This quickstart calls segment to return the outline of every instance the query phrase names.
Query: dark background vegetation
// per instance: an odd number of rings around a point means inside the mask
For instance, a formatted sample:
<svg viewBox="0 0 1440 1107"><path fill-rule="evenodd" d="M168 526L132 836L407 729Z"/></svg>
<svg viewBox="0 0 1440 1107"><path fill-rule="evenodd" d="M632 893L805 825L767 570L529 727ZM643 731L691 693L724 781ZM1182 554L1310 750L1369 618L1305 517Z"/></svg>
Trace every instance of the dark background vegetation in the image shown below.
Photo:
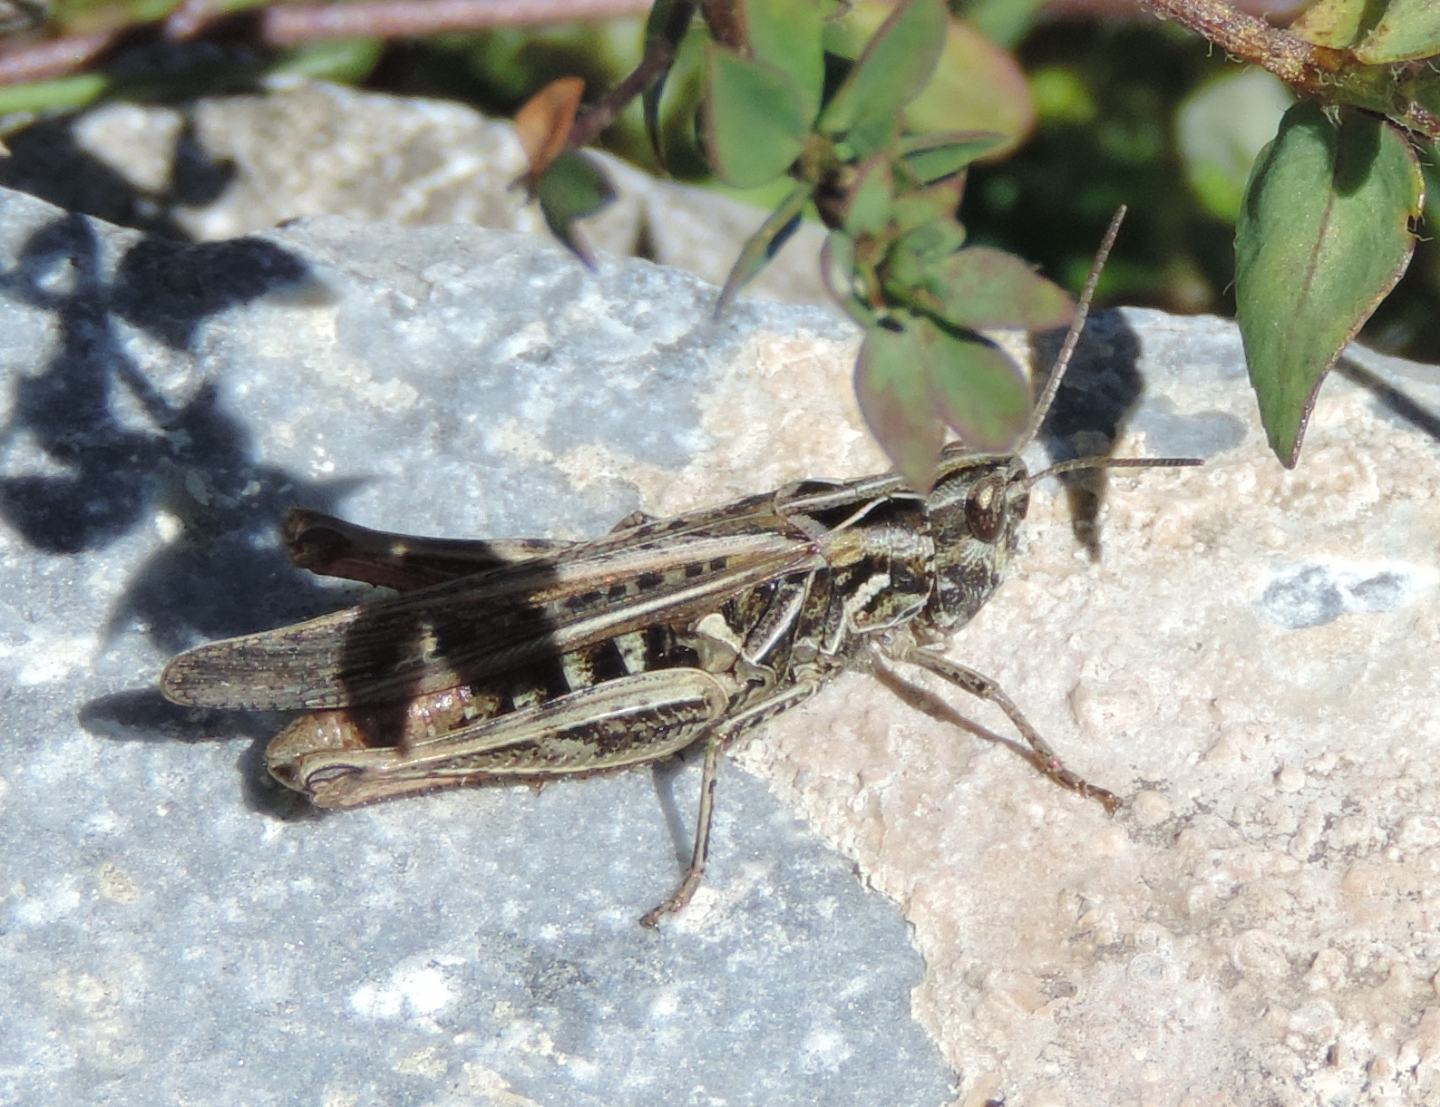
<svg viewBox="0 0 1440 1107"><path fill-rule="evenodd" d="M1238 65L1194 35L1143 15L1123 1L952 0L951 8L1012 53L1024 72L1036 112L1036 125L1018 151L973 169L960 215L973 242L996 245L1027 259L1072 289L1078 287L1110 213L1122 202L1130 206L1129 221L1100 287L1100 303L1139 303L1176 311L1233 314L1233 222L1251 157L1270 136L1290 95L1270 76ZM11 131L33 118L110 98L178 98L235 90L273 72L303 72L383 91L455 99L494 115L508 115L548 80L570 73L587 78L587 97L614 85L640 58L644 0L613 0L608 10L636 13L599 19L565 17L597 10L596 0L509 0L494 17L511 24L470 31L493 17L460 8L452 28L425 35L424 3L391 3L388 19L372 18L369 37L333 38L318 23L322 9L296 5L248 8L222 18L214 4L73 2L18 10L0 64L0 107ZM1367 325L1361 339L1388 351L1440 361L1440 252L1423 237L1408 274ZM643 164L654 164L635 110L604 134L602 145ZM1302 5L1256 1L1242 6L1282 20ZM1433 227L1439 188L1432 157L1422 152L1431 194L1426 203ZM680 142L672 169L693 178L701 167ZM79 44L63 65L43 57L57 41ZM26 29L25 13L44 22ZM177 29L195 37L177 44Z"/></svg>

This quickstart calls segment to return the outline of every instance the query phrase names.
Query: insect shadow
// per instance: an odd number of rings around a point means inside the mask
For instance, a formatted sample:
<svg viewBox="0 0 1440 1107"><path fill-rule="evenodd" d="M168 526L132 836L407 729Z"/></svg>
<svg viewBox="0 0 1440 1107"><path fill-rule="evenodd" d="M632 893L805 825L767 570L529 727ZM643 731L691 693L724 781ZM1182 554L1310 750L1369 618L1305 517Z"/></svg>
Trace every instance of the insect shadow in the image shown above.
<svg viewBox="0 0 1440 1107"><path fill-rule="evenodd" d="M334 592L303 582L264 532L297 497L325 505L358 484L355 480L315 482L259 461L252 432L227 406L218 388L202 382L181 399L147 375L123 332L126 327L183 356L192 349L204 318L277 291L311 287L308 267L289 253L259 238L193 246L154 238L134 242L110 265L97 228L82 216L65 213L35 228L0 275L0 294L29 323L36 315L53 339L45 362L5 378L9 401L0 431L0 456L7 462L0 483L0 524L40 557L77 558L102 552L162 515L179 522L184 533L158 550L132 574L100 633L102 646L136 625L166 654L196 640L254 629L267 612L286 622L335 604ZM87 730L110 737L133 738L137 711L162 724L182 717L156 695L138 692L128 700L103 697L83 705L78 716Z"/></svg>
<svg viewBox="0 0 1440 1107"><path fill-rule="evenodd" d="M871 670L876 680L908 706L928 716L938 722L957 727L980 739L1000 746L1033 765L1039 766L1039 759L1034 751L1024 743L1000 734L964 714L948 699L906 679L891 668L877 665Z"/></svg>
<svg viewBox="0 0 1440 1107"><path fill-rule="evenodd" d="M155 688L129 689L94 698L83 705L78 713L78 722L91 736L119 742L178 742L195 745L204 742L246 740L242 750L234 762L241 781L246 808L290 822L314 821L324 814L299 795L271 780L265 770L264 748L278 726L280 717L275 714L181 708L165 700Z"/></svg>
<svg viewBox="0 0 1440 1107"><path fill-rule="evenodd" d="M1048 417L1037 435L1055 463L1083 456L1113 456L1114 446L1143 396L1144 384L1137 366L1140 350L1138 337L1120 312L1094 314L1081 334L1068 372L1059 388ZM1068 499L1073 534L1092 559L1102 552L1097 522L1108 486L1108 469L1094 468L1059 475ZM1063 330L1036 336L1035 364L1052 367L1065 337Z"/></svg>

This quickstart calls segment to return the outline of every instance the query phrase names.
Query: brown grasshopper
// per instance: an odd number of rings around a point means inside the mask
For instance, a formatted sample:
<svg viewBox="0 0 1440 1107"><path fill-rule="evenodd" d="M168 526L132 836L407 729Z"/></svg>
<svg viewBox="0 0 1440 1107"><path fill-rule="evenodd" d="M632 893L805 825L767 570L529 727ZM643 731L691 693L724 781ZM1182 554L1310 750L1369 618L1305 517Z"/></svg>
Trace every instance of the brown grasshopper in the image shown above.
<svg viewBox="0 0 1440 1107"><path fill-rule="evenodd" d="M585 775L656 762L703 743L704 763L691 862L676 892L640 919L646 927L690 901L706 863L719 753L738 734L810 697L838 672L884 661L926 670L999 707L1029 745L1037 768L1057 783L1114 810L1120 800L1071 773L994 681L942 654L945 637L972 618L999 586L1017 544L1032 484L1045 477L1081 468L1198 465L1194 460L1079 458L1030 475L1017 455L972 455L955 445L944 450L932 491L920 495L892 473L847 481L808 480L712 509L661 520L635 515L601 538L571 544L536 540L481 542L387 535L309 511L291 511L283 529L293 562L315 572L395 588L400 594L290 626L199 646L172 659L161 679L162 692L175 703L208 707L305 711L269 743L265 758L275 779L332 809L453 785ZM1021 448L1040 428L1072 355L1117 221L1108 232Z"/></svg>

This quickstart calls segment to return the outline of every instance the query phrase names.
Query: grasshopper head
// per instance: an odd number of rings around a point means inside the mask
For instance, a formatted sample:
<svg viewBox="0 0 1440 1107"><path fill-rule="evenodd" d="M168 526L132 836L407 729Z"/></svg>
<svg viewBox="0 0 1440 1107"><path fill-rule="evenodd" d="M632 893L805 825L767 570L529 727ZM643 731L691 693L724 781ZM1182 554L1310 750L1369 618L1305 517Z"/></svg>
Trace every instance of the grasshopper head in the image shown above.
<svg viewBox="0 0 1440 1107"><path fill-rule="evenodd" d="M928 621L940 631L964 625L982 607L997 587L1018 544L1020 528L1028 508L1030 480L1024 463L1016 456L968 456L958 451L949 452L941 459L940 474L925 503L935 547L935 585L927 608Z"/></svg>
<svg viewBox="0 0 1440 1107"><path fill-rule="evenodd" d="M948 446L941 456L933 489L924 500L934 545L935 581L924 617L937 630L945 631L967 623L995 591L1018 544L1019 530L1028 509L1030 486L1037 480L1080 469L1199 466L1200 460L1185 458L1136 459L1099 456L1059 462L1031 476L1018 455L1036 436L1049 411L1078 342L1101 269L1117 234L1126 209L1116 211L1098 250L1058 356L1013 455L967 455L959 445Z"/></svg>
<svg viewBox="0 0 1440 1107"><path fill-rule="evenodd" d="M956 446L942 455L937 482L924 502L934 544L935 583L926 610L927 621L942 632L967 623L999 585L1010 558L1017 549L1020 530L1028 508L1030 487L1037 481L1077 470L1105 468L1175 468L1201 465L1199 458L1113 458L1106 456L1087 457L1057 463L1032 475L1018 456L967 456Z"/></svg>

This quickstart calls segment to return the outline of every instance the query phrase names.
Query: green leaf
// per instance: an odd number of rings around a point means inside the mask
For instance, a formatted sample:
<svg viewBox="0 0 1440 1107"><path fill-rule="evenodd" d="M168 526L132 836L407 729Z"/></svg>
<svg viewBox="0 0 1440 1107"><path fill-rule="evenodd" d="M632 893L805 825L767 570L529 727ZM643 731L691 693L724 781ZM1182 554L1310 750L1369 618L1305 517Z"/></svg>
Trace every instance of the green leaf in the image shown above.
<svg viewBox="0 0 1440 1107"><path fill-rule="evenodd" d="M1250 168L1263 146L1272 138L1285 110L1294 100L1283 83L1264 70L1253 68L1226 73L1204 84L1182 102L1176 118L1176 141L1189 186L1212 216L1231 223L1237 218Z"/></svg>
<svg viewBox="0 0 1440 1107"><path fill-rule="evenodd" d="M110 77L95 73L91 73L0 87L0 114L23 113L61 109L76 109L94 102L112 89L114 82Z"/></svg>
<svg viewBox="0 0 1440 1107"><path fill-rule="evenodd" d="M1388 0L1380 4L1373 0L1320 0L1292 23L1291 32L1308 41L1318 45L1351 50L1360 61L1369 64L1384 64L1440 55L1440 7L1432 0Z"/></svg>
<svg viewBox="0 0 1440 1107"><path fill-rule="evenodd" d="M935 413L924 367L925 353L913 327L876 325L867 329L858 360L855 383L860 408L869 428L898 471L915 490L926 493L933 484L936 464L944 437L943 425Z"/></svg>
<svg viewBox="0 0 1440 1107"><path fill-rule="evenodd" d="M1016 447L1027 428L1033 402L1025 371L993 342L973 333L957 332L922 321L931 333L927 342L926 378L934 406L967 446L979 452L1007 452Z"/></svg>
<svg viewBox="0 0 1440 1107"><path fill-rule="evenodd" d="M1034 125L1035 109L1027 77L1014 56L963 22L951 20L935 77L905 110L905 123L913 132L991 132L1004 135L1006 140L989 153L992 157L1007 153L1019 146Z"/></svg>
<svg viewBox="0 0 1440 1107"><path fill-rule="evenodd" d="M963 9L963 17L993 43L1005 48L1016 47L1034 25L1041 11L1050 0L971 0Z"/></svg>
<svg viewBox="0 0 1440 1107"><path fill-rule="evenodd" d="M821 249L820 268L822 279L830 295L848 316L867 330L878 325L875 308L856 290L858 284L856 250L854 241L842 231L835 230L827 236Z"/></svg>
<svg viewBox="0 0 1440 1107"><path fill-rule="evenodd" d="M912 271L890 269L885 285L886 291L897 298L923 304L925 310L958 329L1016 326L1034 330L1066 326L1073 318L1074 306L1065 290L1034 272L1023 260L992 247L977 246L965 248L945 256L923 259ZM912 299L917 289L926 295ZM899 277L908 278L903 286Z"/></svg>
<svg viewBox="0 0 1440 1107"><path fill-rule="evenodd" d="M864 119L893 118L925 87L932 75L944 44L948 16L942 0L902 0L873 36L820 117L820 130L833 135L844 135Z"/></svg>
<svg viewBox="0 0 1440 1107"><path fill-rule="evenodd" d="M965 240L964 226L950 218L928 222L911 230L900 238L892 248L891 255L895 258L907 256L920 265L927 267L953 254L961 248ZM921 273L922 269L916 269L912 272Z"/></svg>
<svg viewBox="0 0 1440 1107"><path fill-rule="evenodd" d="M1271 447L1284 465L1293 468L1319 385L1342 350L1405 271L1415 243L1408 224L1418 214L1422 188L1417 159L1403 136L1387 123L1357 112L1343 111L1337 127L1319 106L1306 102L1287 111L1276 138L1255 162L1237 225L1236 246L1237 313L1250 375Z"/></svg>
<svg viewBox="0 0 1440 1107"><path fill-rule="evenodd" d="M941 311L942 280L934 270L951 254L960 248L964 240L964 228L951 217L921 224L904 234L890 247L881 266L883 294L885 299L907 305L923 313L938 315Z"/></svg>
<svg viewBox="0 0 1440 1107"><path fill-rule="evenodd" d="M1068 326L1073 321L1075 307L1069 295L1059 286L1035 272L1029 264L1014 255L986 246L964 248L951 255L944 264L946 318L961 327L1019 326L1032 331Z"/></svg>
<svg viewBox="0 0 1440 1107"><path fill-rule="evenodd" d="M657 142L664 156L662 170L682 179L710 179L714 174L704 144L702 113L707 67L706 53L710 42L708 31L696 20L682 39L664 80L664 87L653 109L657 133L650 141L652 155ZM642 113L648 103L642 97ZM626 127L622 115L621 130Z"/></svg>
<svg viewBox="0 0 1440 1107"><path fill-rule="evenodd" d="M918 135L902 140L899 147L905 169L920 183L929 184L955 174L976 160L996 151L1008 141L1006 136L990 132L952 132Z"/></svg>
<svg viewBox="0 0 1440 1107"><path fill-rule="evenodd" d="M1313 44L1345 50L1354 44L1361 32L1367 10L1373 0L1316 0L1290 24L1289 32Z"/></svg>
<svg viewBox="0 0 1440 1107"><path fill-rule="evenodd" d="M954 216L959 207L966 180L965 174L954 174L923 189L908 191L898 196L891 211L898 232L904 234L938 221L956 226ZM963 231L960 238L953 242L951 249L959 248L963 241Z"/></svg>
<svg viewBox="0 0 1440 1107"><path fill-rule="evenodd" d="M889 160L882 157L873 157L859 167L853 184L842 205L842 220L844 230L853 237L876 234L884 228L889 220L894 194L894 181Z"/></svg>
<svg viewBox="0 0 1440 1107"><path fill-rule="evenodd" d="M862 118L845 135L843 140L835 143L835 151L840 160L852 163L860 162L891 147L901 131L901 119L897 116L874 115Z"/></svg>
<svg viewBox="0 0 1440 1107"><path fill-rule="evenodd" d="M856 251L854 240L841 230L832 230L826 237L821 250L821 276L831 294L839 301L852 291Z"/></svg>
<svg viewBox="0 0 1440 1107"><path fill-rule="evenodd" d="M699 0L655 0L646 22L644 40L647 55L660 44L665 44L677 55L692 21ZM660 121L660 107L672 67L668 67L642 92L642 105L644 126L657 162L662 166L667 165Z"/></svg>
<svg viewBox="0 0 1440 1107"><path fill-rule="evenodd" d="M1425 189L1423 208L1423 218L1429 226L1440 225L1440 140L1435 140L1421 145L1419 149L1422 173ZM1431 256L1432 265L1440 264L1440 256ZM1434 287L1440 287L1440 281L1434 281Z"/></svg>
<svg viewBox="0 0 1440 1107"><path fill-rule="evenodd" d="M346 38L308 44L290 51L266 71L271 76L303 77L308 79L350 83L362 82L369 77L379 63L384 44L378 38Z"/></svg>
<svg viewBox="0 0 1440 1107"><path fill-rule="evenodd" d="M1035 110L1026 75L1012 55L965 22L951 18L944 26L938 65L934 67L933 76L904 107L900 121L912 133L982 131L1005 135L1005 140L993 153L998 155L1017 147L1034 124ZM827 45L839 55L852 58L863 49L863 39L895 10L891 0L856 0L847 19L827 26Z"/></svg>
<svg viewBox="0 0 1440 1107"><path fill-rule="evenodd" d="M802 96L789 75L764 63L749 60L712 42L707 49L707 86L705 98L706 147L715 172L727 183L741 188L760 186L783 174L797 158L809 134L810 118L806 115Z"/></svg>
<svg viewBox="0 0 1440 1107"><path fill-rule="evenodd" d="M822 44L824 8L813 0L742 0L742 11L748 43L754 58L788 74L802 100L802 111L808 122L813 121L819 109L825 74Z"/></svg>
<svg viewBox="0 0 1440 1107"><path fill-rule="evenodd" d="M1388 0L1378 21L1366 31L1354 48L1354 52L1362 61L1372 64L1385 64L1440 55L1440 6L1433 0Z"/></svg>
<svg viewBox="0 0 1440 1107"><path fill-rule="evenodd" d="M614 188L601 169L578 151L566 151L554 159L533 187L544 218L552 233L588 266L594 265L590 253L574 226L577 221L593 214L614 198Z"/></svg>
<svg viewBox="0 0 1440 1107"><path fill-rule="evenodd" d="M760 272L779 251L798 226L805 203L809 200L812 190L808 184L794 189L747 240L728 275L714 310L716 318L723 313L741 289Z"/></svg>
<svg viewBox="0 0 1440 1107"><path fill-rule="evenodd" d="M1349 51L1355 61L1333 67L1324 97L1330 103L1354 106L1385 116L1415 134L1431 138L1440 137L1440 81L1437 77L1436 56L1440 54L1440 5L1433 0L1321 0L1290 27L1291 33L1316 45Z"/></svg>

